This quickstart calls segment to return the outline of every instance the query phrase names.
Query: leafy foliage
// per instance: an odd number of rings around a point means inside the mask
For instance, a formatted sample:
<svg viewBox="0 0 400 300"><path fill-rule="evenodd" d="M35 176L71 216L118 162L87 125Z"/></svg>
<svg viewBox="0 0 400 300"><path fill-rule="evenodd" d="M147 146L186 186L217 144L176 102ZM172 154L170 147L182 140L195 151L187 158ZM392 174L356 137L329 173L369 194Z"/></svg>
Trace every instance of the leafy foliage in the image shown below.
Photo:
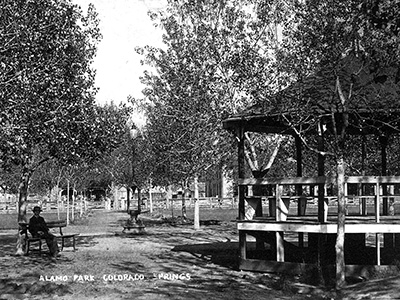
<svg viewBox="0 0 400 300"><path fill-rule="evenodd" d="M134 189L138 188L141 189L145 187L151 175L152 165L148 159L151 157L148 152L149 148L147 143L148 141L145 137L140 135L136 136L132 136L132 132L136 132L137 129L126 130L126 131L120 144L112 152L105 156L103 158L99 163L99 168L103 170L102 173L112 181L118 184Z"/></svg>
<svg viewBox="0 0 400 300"><path fill-rule="evenodd" d="M0 163L3 168L9 168L15 165L21 168L19 184L20 196L20 219L25 215L24 202L26 198L30 177L39 166L50 159L55 159L62 165L71 167L84 161L88 163L116 147L120 143L121 133L125 131L126 120L130 110L125 107L116 108L112 105L103 107L95 105L94 71L91 66L101 34L99 33L97 14L93 6L89 6L87 15L83 14L80 9L69 0L56 1L52 0L31 1L26 0L1 1L0 42Z"/></svg>
<svg viewBox="0 0 400 300"><path fill-rule="evenodd" d="M62 158L77 155L77 149L81 140L77 132L84 130L83 125L93 113L93 96L95 91L93 87L94 71L89 67L95 53L95 46L100 37L95 12L92 8L87 17L83 16L76 6L67 1L5 1L1 6L1 49L0 53L1 61L0 67L1 129L0 135L1 143L1 162L5 164L12 162L24 165L38 147L45 149L46 155Z"/></svg>
<svg viewBox="0 0 400 300"><path fill-rule="evenodd" d="M38 167L32 177L31 184L34 190L46 192L61 182L65 186L65 180L69 180L75 187L78 191L84 191L92 187L100 187L107 188L115 178L106 175L108 171L104 163L110 156L112 152L121 147L124 142L124 136L127 129L127 121L131 112L131 108L125 105L121 105L117 106L112 103L101 106L95 106L96 113L94 122L96 126L92 127L93 131L86 141L84 138L82 144L85 148L82 151L86 149L89 155L82 154L79 160L75 160L68 164L66 160L49 160ZM115 168L114 161L107 163L108 167Z"/></svg>
<svg viewBox="0 0 400 300"><path fill-rule="evenodd" d="M400 111L397 98L400 91L398 83L399 49L397 32L398 21L397 9L398 5L396 1L369 1L362 3L351 0L347 1L318 1L296 2L296 12L290 23L286 24L283 37L283 46L278 53L281 68L287 74L288 84L293 84L284 91L274 104L297 116L293 121L297 124L307 122L311 125L310 110L314 113L313 121L325 115L329 122L335 122L329 114L359 112L346 120L335 120L340 125L337 132L330 132L340 139L343 147L345 131L352 126L360 130L362 122L367 122L376 133L382 134L386 125L395 124L399 119L392 111ZM382 121L390 123L383 126ZM381 119L381 124L375 121Z"/></svg>
<svg viewBox="0 0 400 300"><path fill-rule="evenodd" d="M284 90L271 100L271 104L279 109L277 113L294 129L307 145L305 134L310 129L322 136L322 131L331 134L325 141L330 149L317 149L321 155L332 154L337 178L338 212L338 225L336 245L336 288L340 289L345 283L344 237L345 233L345 190L344 177L346 173L346 166L353 162L353 169L359 163L359 159L352 160L351 152L357 153L348 138L349 133L363 135L374 133L378 136L384 146L390 134L399 133L400 127L400 107L398 99L400 91L399 78L399 44L398 29L400 25L399 18L398 1L383 1L377 0L360 2L355 0L335 1L296 1L294 17L285 26L283 46L278 53L281 68L286 75L287 86L283 86ZM361 161L361 172L365 171L365 161ZM381 171L386 176L386 167L382 166ZM382 159L381 164L387 163Z"/></svg>
<svg viewBox="0 0 400 300"><path fill-rule="evenodd" d="M232 142L227 132L222 129L221 121L231 114L236 113L248 105L266 89L276 85L276 78L271 70L275 67L276 61L268 54L275 49L277 34L272 14L283 16L278 7L273 3L260 4L248 1L169 1L168 11L150 15L166 31L163 40L166 48L158 49L148 46L136 50L144 56L143 63L151 67L154 72L146 71L142 79L147 87L144 91L147 101L142 103L148 121L147 132L149 139L156 142L151 146L157 160L158 174L163 174L167 182L179 183L196 174L200 175L209 168L214 169L222 162L227 165L232 153Z"/></svg>

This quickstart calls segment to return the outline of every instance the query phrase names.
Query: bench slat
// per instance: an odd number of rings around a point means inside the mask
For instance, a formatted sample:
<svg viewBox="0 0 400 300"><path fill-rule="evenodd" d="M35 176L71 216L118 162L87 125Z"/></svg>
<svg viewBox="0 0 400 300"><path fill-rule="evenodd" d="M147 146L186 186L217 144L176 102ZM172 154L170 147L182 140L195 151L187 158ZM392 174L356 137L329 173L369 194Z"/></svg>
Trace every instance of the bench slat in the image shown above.
<svg viewBox="0 0 400 300"><path fill-rule="evenodd" d="M59 228L60 234L61 235L55 235L56 238L61 238L61 250L63 250L65 242L65 239L71 238L72 240L74 252L76 249L75 245L76 243L76 236L77 236L81 235L79 233L71 234L63 234L62 231L62 227L67 227L67 225L66 221L48 221L50 222L46 222L47 227L50 228ZM20 225L24 226L26 231L25 231L27 246L26 250L26 254L28 254L30 249L30 243L33 242L39 242L39 253L41 250L42 243L42 239L46 239L45 238L39 237L28 237L28 232L29 224L24 223L20 223Z"/></svg>

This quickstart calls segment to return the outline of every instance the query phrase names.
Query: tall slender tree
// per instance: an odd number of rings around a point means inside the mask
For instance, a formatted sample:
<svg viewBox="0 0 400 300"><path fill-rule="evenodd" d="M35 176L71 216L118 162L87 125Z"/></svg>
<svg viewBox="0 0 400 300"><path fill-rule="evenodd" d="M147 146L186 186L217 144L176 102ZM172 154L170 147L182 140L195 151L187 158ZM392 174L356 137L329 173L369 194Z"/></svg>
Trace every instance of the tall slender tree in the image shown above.
<svg viewBox="0 0 400 300"><path fill-rule="evenodd" d="M348 1L295 1L293 17L285 24L283 35L283 46L279 52L280 71L285 75L286 86L291 85L277 97L273 107L281 108L281 113L297 111L287 121L292 123L294 128L303 128L304 131L298 133L306 142L305 134L308 128L324 119L333 125L330 131L332 138L327 139L326 149L318 151L320 155L333 157L336 167L338 191L338 231L336 245L337 289L345 284L344 269L345 200L344 193L344 176L347 172L346 168L349 164L347 153L349 126L362 128L361 124L373 124L376 134L383 134L382 126L391 126L394 130L398 123L398 115L390 112L399 111L398 93L400 89L399 82L399 25L399 4L395 1L367 1L363 2L350 0ZM322 123L319 128L321 135L326 129ZM386 116L387 123L379 122Z"/></svg>
<svg viewBox="0 0 400 300"><path fill-rule="evenodd" d="M195 175L201 175L204 170L218 166L230 157L232 143L227 134L222 128L221 121L228 115L239 111L253 102L264 90L276 85L277 78L271 70L275 67L276 63L269 53L277 47L278 34L276 26L276 18L283 18L284 12L272 3L261 4L256 1L185 1L169 1L167 10L158 14L151 14L152 19L165 30L164 40L165 48L159 49L148 46L136 50L144 56L143 63L148 65L153 72L146 70L142 80L147 86L144 92L146 96L145 111L147 118L147 133L151 141L155 141L152 150L157 158L158 169L170 183L186 182Z"/></svg>
<svg viewBox="0 0 400 300"><path fill-rule="evenodd" d="M26 202L29 180L33 173L42 163L54 158L65 164L95 157L111 147L115 142L114 134L119 130L117 122L112 124L107 110L95 105L94 71L91 67L97 44L101 37L98 26L97 14L93 6L89 6L87 14L83 14L81 10L69 0L57 1L53 0L31 1L1 1L0 40L0 126L0 162L4 168L13 164L21 166L21 172L19 188L19 220L24 220L26 213Z"/></svg>

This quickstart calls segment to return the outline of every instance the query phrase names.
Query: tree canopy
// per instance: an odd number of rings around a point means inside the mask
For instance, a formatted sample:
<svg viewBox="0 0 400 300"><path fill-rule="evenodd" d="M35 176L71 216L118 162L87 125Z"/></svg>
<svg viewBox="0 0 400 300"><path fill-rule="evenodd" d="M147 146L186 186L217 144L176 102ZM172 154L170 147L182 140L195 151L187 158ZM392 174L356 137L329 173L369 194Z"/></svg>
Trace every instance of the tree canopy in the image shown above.
<svg viewBox="0 0 400 300"><path fill-rule="evenodd" d="M306 116L311 117L310 110L317 119L326 114L358 111L358 117L353 120L349 118L342 128L341 132L337 132L339 139L347 131L351 129L348 125L354 124L363 120L378 118L400 108L396 100L400 91L398 83L399 79L399 50L397 33L398 21L397 9L398 5L396 1L367 1L362 3L352 0L347 1L309 1L296 3L294 16L287 25L283 33L283 46L278 53L280 68L287 76L286 90L271 105L287 111L295 111L304 118L298 118L295 122L304 122ZM398 120L397 116L393 115L384 121L395 124ZM379 130L379 125L375 124L377 135Z"/></svg>
<svg viewBox="0 0 400 300"><path fill-rule="evenodd" d="M93 85L94 73L89 66L95 54L96 44L100 38L95 11L91 8L86 18L79 9L68 1L54 1L46 0L37 2L20 0L22 1L5 1L1 6L1 50L0 54L1 116L1 162L5 164L11 161L21 164L27 163L37 148L45 149L47 155L65 157L67 153L75 154L74 150L83 140L79 138L78 132L94 113L93 105L95 89Z"/></svg>
<svg viewBox="0 0 400 300"><path fill-rule="evenodd" d="M313 130L314 136L318 136L317 150L320 156L332 156L334 160L334 171L337 176L338 212L338 227L336 245L336 288L341 288L345 282L344 240L345 228L345 202L344 177L348 165L352 164L354 158L350 154L349 149L354 149L355 144L350 141L349 134L364 136L372 133L379 137L381 150L387 146L388 136L400 133L400 107L398 99L400 90L399 79L400 70L399 51L399 3L395 1L349 1L294 1L292 17L284 26L282 46L277 53L279 68L285 79L280 87L281 92L269 97L269 101L259 104L265 112L279 115L297 134L308 147L310 139L305 138L307 131ZM325 140L326 149L320 146L324 133L330 133L330 138ZM381 175L386 175L386 161L382 158ZM322 207L323 197L319 197L319 206ZM320 157L319 171L324 163Z"/></svg>
<svg viewBox="0 0 400 300"><path fill-rule="evenodd" d="M371 0L362 2L354 0L338 1L169 1L167 13L151 16L167 31L164 37L165 49L146 47L138 51L145 54L145 62L156 71L144 73L143 81L147 86L145 93L147 98L146 111L149 123L149 135L156 143L154 148L167 172L179 170L187 174L193 174L222 159L221 154L228 153L223 134L219 131L221 120L228 115L237 113L242 108L250 105L266 114L274 114L290 125L308 148L317 148L317 141L306 138L306 132L313 129L315 133L329 131L331 138L327 140L328 149L317 149L318 154L324 156L331 154L335 161L334 172L338 174L338 185L342 188L345 166L351 162L347 155L349 147L355 147L348 142L348 134L366 130L386 139L388 133L399 133L399 40L398 36L400 21L398 1ZM338 213L340 220L338 236L343 237L344 204L341 189ZM338 243L338 253L342 253L342 244ZM336 264L342 268L343 259ZM179 178L178 173L171 178ZM255 112L250 110L248 116Z"/></svg>
<svg viewBox="0 0 400 300"><path fill-rule="evenodd" d="M95 8L91 4L86 15L69 0L56 1L52 0L31 1L25 0L17 1L1 1L0 41L0 162L4 169L14 164L21 166L20 187L20 218L24 218L26 197L29 179L38 166L50 159L55 159L64 164L72 164L78 161L96 158L102 153L115 147L118 142L119 132L125 130L126 113L121 113L120 119L113 118L112 109L95 105L94 98L96 91L94 84L95 71L90 67L96 52L97 44L101 38L98 26L99 22Z"/></svg>
<svg viewBox="0 0 400 300"><path fill-rule="evenodd" d="M260 4L249 1L169 1L167 10L158 14L151 14L152 19L166 31L163 37L165 48L158 49L148 46L136 50L144 56L143 63L150 67L141 80L148 86L144 91L146 98L144 105L147 119L147 132L149 139L155 141L152 150L158 158L157 163L161 172L171 180L179 181L227 162L231 157L232 141L222 129L221 121L230 114L238 112L250 103L268 87L276 84L276 78L271 70L276 64L275 60L268 54L276 48L277 33L273 16L283 17L278 7L272 3Z"/></svg>

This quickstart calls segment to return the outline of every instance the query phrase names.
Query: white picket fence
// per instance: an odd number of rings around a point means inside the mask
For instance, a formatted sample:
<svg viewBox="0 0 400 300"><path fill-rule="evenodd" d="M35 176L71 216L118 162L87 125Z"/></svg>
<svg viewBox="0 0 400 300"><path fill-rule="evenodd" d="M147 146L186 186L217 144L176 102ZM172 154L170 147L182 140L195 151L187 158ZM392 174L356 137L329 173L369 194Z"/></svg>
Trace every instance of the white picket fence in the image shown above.
<svg viewBox="0 0 400 300"><path fill-rule="evenodd" d="M238 204L237 199L233 197L229 198L203 197L199 199L199 207L211 209L216 208L237 208ZM176 198L168 199L162 198L164 199L152 199L152 203L153 209L163 209L180 208L182 205L182 198ZM127 203L126 199L120 199L117 201L108 198L100 204L104 209L109 210L127 210ZM149 210L151 205L150 199L146 198L142 200L142 209ZM185 204L187 208L194 208L194 203L195 203L193 198L185 199ZM136 209L138 205L138 200L133 198L130 202L130 209Z"/></svg>
<svg viewBox="0 0 400 300"><path fill-rule="evenodd" d="M219 208L237 208L238 204L237 199L233 197L229 198L204 197L203 197L198 199L199 208L206 208L210 209ZM157 208L168 209L172 208L177 208L182 206L182 198L174 198L170 199L165 199L153 201L153 207ZM194 208L195 199L190 198L185 200L185 206L188 208Z"/></svg>

